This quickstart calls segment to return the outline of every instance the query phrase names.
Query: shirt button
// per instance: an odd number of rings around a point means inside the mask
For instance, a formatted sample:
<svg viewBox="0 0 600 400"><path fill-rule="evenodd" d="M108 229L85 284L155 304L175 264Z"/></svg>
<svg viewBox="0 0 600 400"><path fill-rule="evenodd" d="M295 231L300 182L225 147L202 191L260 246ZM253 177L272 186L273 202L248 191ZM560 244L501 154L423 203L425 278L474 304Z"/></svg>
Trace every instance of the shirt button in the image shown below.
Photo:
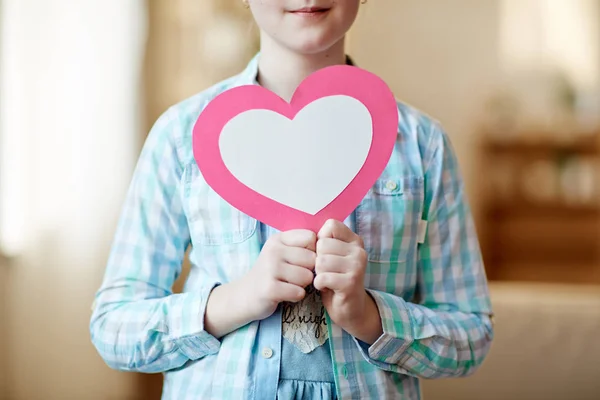
<svg viewBox="0 0 600 400"><path fill-rule="evenodd" d="M264 349L263 347L262 354L263 358L268 359L272 357L273 353L272 349L265 347Z"/></svg>
<svg viewBox="0 0 600 400"><path fill-rule="evenodd" d="M396 182L392 180L390 180L386 182L386 188L390 191L394 191L396 190L398 186Z"/></svg>

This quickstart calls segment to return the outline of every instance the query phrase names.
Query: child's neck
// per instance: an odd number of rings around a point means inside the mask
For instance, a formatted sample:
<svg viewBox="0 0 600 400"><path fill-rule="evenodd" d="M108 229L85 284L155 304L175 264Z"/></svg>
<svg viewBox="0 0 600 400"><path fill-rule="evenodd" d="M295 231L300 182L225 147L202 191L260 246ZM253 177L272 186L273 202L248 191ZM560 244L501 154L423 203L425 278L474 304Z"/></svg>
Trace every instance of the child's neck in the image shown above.
<svg viewBox="0 0 600 400"><path fill-rule="evenodd" d="M267 37L263 37L261 41L261 54L259 60L259 72L258 81L261 85L288 101L290 100L294 92L300 83L310 74L324 67L335 65L345 64L346 58L343 39L327 50L323 52L309 55L299 54L281 46L273 40Z"/></svg>

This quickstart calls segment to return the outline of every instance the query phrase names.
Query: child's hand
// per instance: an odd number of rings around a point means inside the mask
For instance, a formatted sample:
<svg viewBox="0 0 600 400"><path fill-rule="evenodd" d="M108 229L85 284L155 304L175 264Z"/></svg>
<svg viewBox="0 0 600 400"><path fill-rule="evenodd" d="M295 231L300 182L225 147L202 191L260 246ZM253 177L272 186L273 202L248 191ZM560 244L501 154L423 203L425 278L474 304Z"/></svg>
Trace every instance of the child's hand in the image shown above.
<svg viewBox="0 0 600 400"><path fill-rule="evenodd" d="M252 320L261 320L271 315L276 309L278 304L283 301L292 302L297 302L303 299L306 293L304 288L312 283L314 276L313 272L316 258L316 235L312 232L305 230L293 230L273 235L265 244L253 268L241 279L240 286L243 292L238 295L247 302L246 306Z"/></svg>
<svg viewBox="0 0 600 400"><path fill-rule="evenodd" d="M317 290L321 290L322 301L332 321L354 336L368 343L373 343L382 333L381 322L376 304L366 291L364 285L364 279L367 263L367 258L362 239L340 221L328 220L318 234L318 240L316 248L317 256L316 260L314 286Z"/></svg>

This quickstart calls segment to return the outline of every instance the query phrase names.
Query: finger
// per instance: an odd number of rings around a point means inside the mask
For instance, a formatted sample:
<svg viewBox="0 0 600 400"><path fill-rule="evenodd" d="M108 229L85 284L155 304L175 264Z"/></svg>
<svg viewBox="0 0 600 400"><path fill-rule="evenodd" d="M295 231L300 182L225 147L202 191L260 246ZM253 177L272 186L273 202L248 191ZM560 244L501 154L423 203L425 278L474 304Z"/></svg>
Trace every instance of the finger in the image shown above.
<svg viewBox="0 0 600 400"><path fill-rule="evenodd" d="M291 247L296 247L305 248L316 252L316 243L317 237L315 233L311 231L307 230L289 230L291 231L282 232L280 238L281 242L285 245Z"/></svg>
<svg viewBox="0 0 600 400"><path fill-rule="evenodd" d="M360 241L360 239L357 234L356 234L343 223L332 219L329 219L323 226L318 233L317 236L318 239L325 238L332 238L340 240L347 243L358 242Z"/></svg>
<svg viewBox="0 0 600 400"><path fill-rule="evenodd" d="M271 294L273 300L279 303L284 301L289 302L297 302L301 300L306 296L306 292L304 288L290 283L280 281L275 284Z"/></svg>
<svg viewBox="0 0 600 400"><path fill-rule="evenodd" d="M341 256L325 254L326 255L317 255L315 265L315 273L318 275L325 273L331 272L336 273L345 273L350 271L351 266L347 259Z"/></svg>
<svg viewBox="0 0 600 400"><path fill-rule="evenodd" d="M284 261L290 264L306 268L313 270L315 266L316 258L316 253L312 251L305 248L293 247L284 247L283 257Z"/></svg>
<svg viewBox="0 0 600 400"><path fill-rule="evenodd" d="M342 256L347 256L352 254L352 246L346 242L336 239L326 237L318 239L316 249L316 254L326 254Z"/></svg>
<svg viewBox="0 0 600 400"><path fill-rule="evenodd" d="M292 284L301 288L304 288L312 283L314 278L312 271L306 268L285 263L280 265L276 273L276 278L280 281L286 282Z"/></svg>
<svg viewBox="0 0 600 400"><path fill-rule="evenodd" d="M349 274L338 273L330 272L319 274L314 278L313 286L318 290L322 290L327 289L335 291L341 291L347 289L351 284L351 279Z"/></svg>

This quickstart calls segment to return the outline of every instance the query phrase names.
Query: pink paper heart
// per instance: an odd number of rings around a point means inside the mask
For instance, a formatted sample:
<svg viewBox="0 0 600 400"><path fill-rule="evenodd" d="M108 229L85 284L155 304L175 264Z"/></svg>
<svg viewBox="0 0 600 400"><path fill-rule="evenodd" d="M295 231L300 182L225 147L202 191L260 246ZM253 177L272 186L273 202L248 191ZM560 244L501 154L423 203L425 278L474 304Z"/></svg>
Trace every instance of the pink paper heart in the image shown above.
<svg viewBox="0 0 600 400"><path fill-rule="evenodd" d="M398 114L395 98L385 82L372 73L353 66L334 66L319 70L305 79L295 92L290 103L258 85L240 86L222 93L209 103L200 115L193 129L193 149L195 160L208 185L232 206L248 215L282 231L293 229L307 229L318 232L326 220L331 219L342 221L355 209L384 170L392 153L397 136ZM301 211L262 195L239 181L226 166L219 147L220 136L226 124L235 117L247 111L260 109L273 111L291 120L304 108L316 100L335 95L349 96L361 102L370 113L372 122L372 142L363 166L343 191L332 201L314 215Z"/></svg>

